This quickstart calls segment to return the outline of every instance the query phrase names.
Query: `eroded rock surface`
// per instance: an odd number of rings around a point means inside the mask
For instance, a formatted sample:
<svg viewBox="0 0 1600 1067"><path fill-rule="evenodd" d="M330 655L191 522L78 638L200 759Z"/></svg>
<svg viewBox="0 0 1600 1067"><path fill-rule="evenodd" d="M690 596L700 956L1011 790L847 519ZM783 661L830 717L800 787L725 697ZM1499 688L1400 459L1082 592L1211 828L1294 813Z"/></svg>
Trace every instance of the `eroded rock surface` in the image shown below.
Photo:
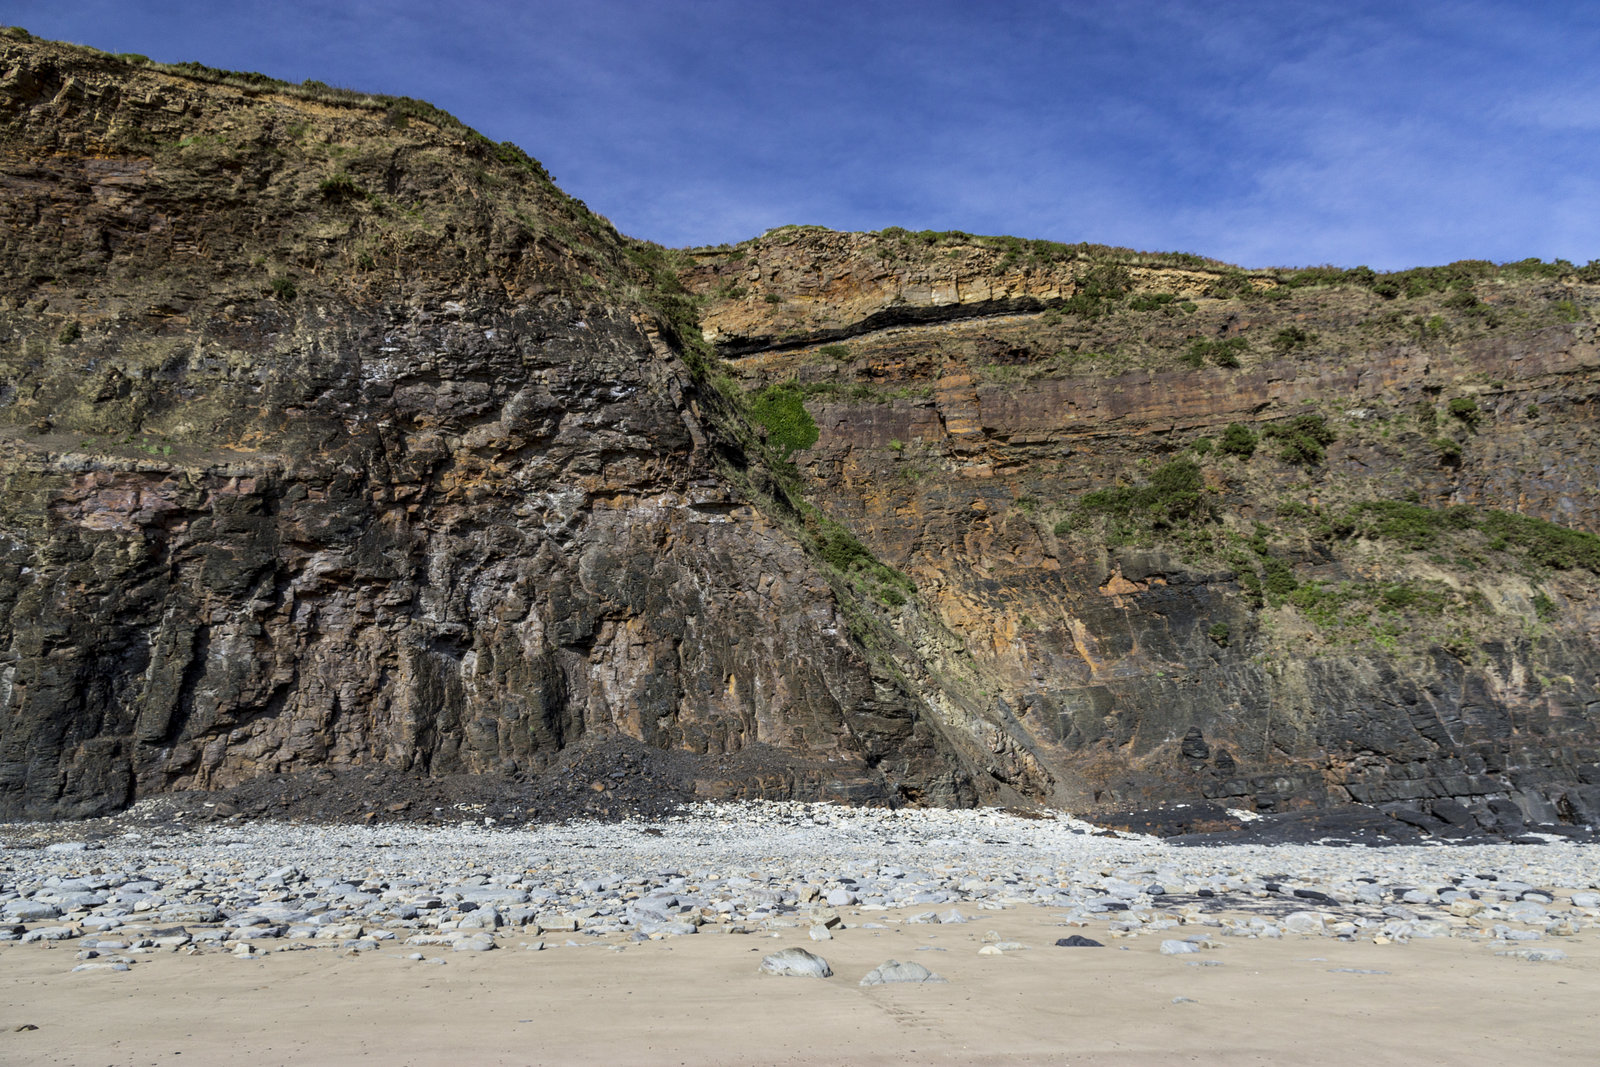
<svg viewBox="0 0 1600 1067"><path fill-rule="evenodd" d="M0 182L4 182L0 461L0 817L85 816L155 792L226 787L272 775L372 764L430 775L537 773L575 741L616 736L690 754L720 756L759 746L783 757L729 781L706 775L701 795L810 795L884 801L904 787L946 804L975 798L967 773L916 694L874 664L854 637L829 576L793 534L765 517L724 473L746 461L701 411L700 389L661 317L630 294L652 280L630 243L553 187L536 164L400 101L324 100L293 87L237 85L124 64L93 52L11 38L0 45Z"/></svg>

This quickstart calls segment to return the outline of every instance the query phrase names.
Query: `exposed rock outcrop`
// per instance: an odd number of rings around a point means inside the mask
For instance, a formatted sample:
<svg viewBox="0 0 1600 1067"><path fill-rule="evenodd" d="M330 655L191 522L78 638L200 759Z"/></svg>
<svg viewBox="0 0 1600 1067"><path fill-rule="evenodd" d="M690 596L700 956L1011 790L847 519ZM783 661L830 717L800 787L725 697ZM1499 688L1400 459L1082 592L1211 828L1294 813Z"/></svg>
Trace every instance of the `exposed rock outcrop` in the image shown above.
<svg viewBox="0 0 1600 1067"><path fill-rule="evenodd" d="M994 714L1051 778L1058 801L1078 808L1211 798L1262 811L1364 802L1426 815L1433 806L1466 805L1486 828L1600 820L1600 580L1597 574L1600 366L1593 267L1469 264L1393 277L1361 272L1232 272L1188 259L953 234L843 235L794 227L732 249L700 250L689 277L711 300L702 317L752 389L788 380L820 427L817 444L796 456L812 500L840 517L880 556L917 579L925 601L971 655ZM1196 479L1190 514L1175 519L1137 501L1164 467ZM1300 418L1328 439L1286 459ZM1018 313L976 293L1037 300L1035 310ZM1122 271L1110 295L1084 295L1108 269ZM1539 548L1544 539L1582 544L1582 559ZM941 308L941 322L917 322L917 306ZM1374 501L1403 526L1370 522ZM1229 424L1249 442L1229 451Z"/></svg>
<svg viewBox="0 0 1600 1067"><path fill-rule="evenodd" d="M701 412L700 388L660 316L630 292L654 284L635 247L551 185L536 164L403 102L330 99L300 88L182 76L62 46L0 38L0 182L4 182L0 348L0 817L78 816L104 811L157 791L222 787L265 775L370 763L427 773L535 774L576 739L615 736L712 756L758 747L774 754L769 778L707 781L706 790L959 803L977 798L966 763L920 696L861 647L832 574L725 476L739 446Z"/></svg>

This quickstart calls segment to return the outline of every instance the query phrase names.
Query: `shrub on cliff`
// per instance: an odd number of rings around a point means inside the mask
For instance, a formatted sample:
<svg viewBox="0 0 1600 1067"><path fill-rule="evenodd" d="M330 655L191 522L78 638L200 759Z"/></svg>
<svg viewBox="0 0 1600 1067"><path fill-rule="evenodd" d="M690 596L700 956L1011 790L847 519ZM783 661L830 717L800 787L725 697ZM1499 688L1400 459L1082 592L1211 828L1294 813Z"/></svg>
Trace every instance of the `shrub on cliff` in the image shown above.
<svg viewBox="0 0 1600 1067"><path fill-rule="evenodd" d="M1208 359L1218 366L1228 368L1236 368L1240 366L1239 354L1249 350L1249 343L1244 337L1233 337L1224 340L1196 339L1181 359L1186 364L1197 368L1203 365Z"/></svg>
<svg viewBox="0 0 1600 1067"><path fill-rule="evenodd" d="M1286 355L1315 341L1317 336L1298 326L1291 325L1280 329L1275 335L1272 342L1272 346L1275 352L1281 355Z"/></svg>
<svg viewBox="0 0 1600 1067"><path fill-rule="evenodd" d="M1457 397L1451 399L1448 404L1448 410L1449 414L1467 425L1475 428L1481 416L1482 412L1473 397Z"/></svg>
<svg viewBox="0 0 1600 1067"><path fill-rule="evenodd" d="M1517 553L1534 565L1558 569L1586 569L1600 574L1600 536L1518 513L1460 507L1437 509L1403 501L1366 501L1353 506L1345 517L1341 532L1369 538L1393 541L1413 550L1432 549L1444 536L1463 531L1478 531L1486 537L1488 550Z"/></svg>
<svg viewBox="0 0 1600 1067"><path fill-rule="evenodd" d="M1061 305L1064 310L1090 318L1097 317L1104 314L1133 287L1132 276L1126 268L1116 264L1098 264L1090 268L1079 280L1075 294Z"/></svg>
<svg viewBox="0 0 1600 1067"><path fill-rule="evenodd" d="M1096 490L1084 495L1079 505L1085 510L1106 515L1125 534L1136 528L1160 529L1210 519L1210 509L1205 497L1205 487L1200 468L1192 460L1179 459L1157 467L1147 485Z"/></svg>
<svg viewBox="0 0 1600 1067"><path fill-rule="evenodd" d="M1320 465L1325 460L1325 446L1336 440L1337 435L1321 416L1307 414L1296 417L1283 424L1269 427L1264 431L1264 436L1280 441L1280 458L1285 462L1305 467Z"/></svg>
<svg viewBox="0 0 1600 1067"><path fill-rule="evenodd" d="M819 429L804 405L804 391L794 382L784 382L770 385L754 394L749 401L749 412L751 419L766 429L768 442L776 448L785 460L794 452L811 447L819 439Z"/></svg>
<svg viewBox="0 0 1600 1067"><path fill-rule="evenodd" d="M1236 421L1227 426L1218 445L1221 452L1245 458L1252 456L1258 445L1259 437L1254 431Z"/></svg>

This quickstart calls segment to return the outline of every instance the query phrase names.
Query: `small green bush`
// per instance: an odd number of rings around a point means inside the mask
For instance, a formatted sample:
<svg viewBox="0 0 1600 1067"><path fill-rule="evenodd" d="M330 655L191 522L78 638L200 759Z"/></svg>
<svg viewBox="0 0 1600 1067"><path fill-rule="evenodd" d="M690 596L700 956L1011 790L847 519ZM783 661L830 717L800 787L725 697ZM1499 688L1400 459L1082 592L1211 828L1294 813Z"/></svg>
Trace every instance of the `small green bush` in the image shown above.
<svg viewBox="0 0 1600 1067"><path fill-rule="evenodd" d="M1227 648L1232 631L1228 623L1218 622L1207 628L1206 635L1220 647Z"/></svg>
<svg viewBox="0 0 1600 1067"><path fill-rule="evenodd" d="M1383 587L1379 594L1379 600L1383 606L1392 610L1402 610L1413 605L1418 600L1418 592L1414 589L1403 584L1396 583Z"/></svg>
<svg viewBox="0 0 1600 1067"><path fill-rule="evenodd" d="M784 299L779 294L773 293L768 293L763 296L764 302L774 305L782 303Z"/></svg>
<svg viewBox="0 0 1600 1067"><path fill-rule="evenodd" d="M1434 437L1430 442L1442 463L1454 465L1461 460L1463 453L1462 445L1450 437Z"/></svg>
<svg viewBox="0 0 1600 1067"><path fill-rule="evenodd" d="M1263 561L1263 590L1273 599L1277 601L1287 597L1300 586L1288 562L1277 557L1269 556Z"/></svg>
<svg viewBox="0 0 1600 1067"><path fill-rule="evenodd" d="M278 276L271 279L269 283L269 289L272 296L280 302L287 303L294 301L297 297L297 288L293 278L286 276Z"/></svg>
<svg viewBox="0 0 1600 1067"><path fill-rule="evenodd" d="M1215 340L1203 339L1194 340L1181 360L1190 366L1199 367L1208 359L1219 366L1233 368L1240 366L1239 355L1249 350L1249 342L1242 337Z"/></svg>
<svg viewBox="0 0 1600 1067"><path fill-rule="evenodd" d="M1217 299L1243 298L1254 295L1256 290L1248 275L1238 271L1230 271L1225 273L1208 287L1206 295Z"/></svg>
<svg viewBox="0 0 1600 1067"><path fill-rule="evenodd" d="M841 360L849 359L851 353L849 347L843 344L834 343L821 346L818 350L820 354Z"/></svg>
<svg viewBox="0 0 1600 1067"><path fill-rule="evenodd" d="M1244 458L1252 456L1258 445L1259 437L1255 432L1243 425L1235 422L1227 426L1220 441L1219 448L1223 453Z"/></svg>
<svg viewBox="0 0 1600 1067"><path fill-rule="evenodd" d="M1088 318L1096 318L1109 313L1113 307L1133 286L1132 276L1126 268L1116 264L1101 263L1093 266L1077 280L1077 289L1073 296L1062 302L1061 310Z"/></svg>
<svg viewBox="0 0 1600 1067"><path fill-rule="evenodd" d="M1280 441L1280 458L1285 462L1308 468L1321 464L1325 458L1325 446L1337 440L1337 435L1321 416L1307 414L1294 417L1285 423L1269 427L1264 432L1264 436Z"/></svg>
<svg viewBox="0 0 1600 1067"><path fill-rule="evenodd" d="M1543 590L1536 590L1533 595L1532 602L1536 615L1541 621L1551 621L1556 617L1557 609L1553 600Z"/></svg>
<svg viewBox="0 0 1600 1067"><path fill-rule="evenodd" d="M1449 401L1447 407L1449 414L1471 427L1476 427L1482 413L1474 397L1456 397Z"/></svg>
<svg viewBox="0 0 1600 1067"><path fill-rule="evenodd" d="M57 336L57 342L61 344L70 344L78 340L82 334L81 326L77 320L71 320L62 327Z"/></svg>
<svg viewBox="0 0 1600 1067"><path fill-rule="evenodd" d="M1362 502L1352 508L1347 517L1349 530L1363 537L1396 541L1411 549L1432 548L1443 533L1453 529L1471 528L1472 522L1468 509L1454 509L1443 511L1404 501L1383 500Z"/></svg>
<svg viewBox="0 0 1600 1067"><path fill-rule="evenodd" d="M1168 292L1152 293L1140 294L1130 298L1128 305L1130 309L1138 311L1146 311L1157 310L1173 303L1176 299L1176 295Z"/></svg>
<svg viewBox="0 0 1600 1067"><path fill-rule="evenodd" d="M1296 350L1307 346L1316 340L1316 335L1308 332L1298 326L1292 325L1280 329L1274 336L1272 342L1272 348L1278 355L1285 355Z"/></svg>
<svg viewBox="0 0 1600 1067"><path fill-rule="evenodd" d="M1241 564L1236 562L1235 567L1236 581L1244 591L1247 598L1251 604L1258 607L1264 603L1261 578L1248 563Z"/></svg>
<svg viewBox="0 0 1600 1067"><path fill-rule="evenodd" d="M1600 536L1517 513L1490 510L1484 513L1478 527L1491 537L1501 537L1513 548L1522 553L1532 562L1556 569L1570 569L1581 568L1600 573Z"/></svg>

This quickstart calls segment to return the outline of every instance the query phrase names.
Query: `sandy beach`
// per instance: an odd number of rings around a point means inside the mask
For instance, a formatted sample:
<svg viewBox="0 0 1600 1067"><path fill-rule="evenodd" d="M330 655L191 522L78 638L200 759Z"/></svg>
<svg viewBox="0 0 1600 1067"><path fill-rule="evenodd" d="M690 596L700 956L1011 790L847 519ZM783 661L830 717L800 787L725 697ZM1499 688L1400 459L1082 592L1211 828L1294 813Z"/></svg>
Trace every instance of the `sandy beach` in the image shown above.
<svg viewBox="0 0 1600 1067"><path fill-rule="evenodd" d="M1102 930L1060 927L1048 909L1019 907L956 928L896 925L884 930L847 929L819 946L800 936L705 936L630 944L618 939L576 947L450 955L437 965L388 951L333 958L321 951L276 952L259 959L161 954L125 974L69 973L67 950L34 944L0 948L4 1009L0 1056L5 1063L127 1065L182 1063L353 1064L1074 1064L1592 1064L1600 1038L1600 956L1591 937L1563 940L1566 961L1539 964L1495 955L1491 947L1448 938L1393 946L1299 937L1234 944L1196 956L1162 956L1157 938L1112 939ZM836 971L828 980L759 974L760 955L789 944L817 950ZM860 988L859 977L888 958L919 961L949 980L943 984ZM990 930L1031 947L997 956L978 955ZM1055 939L1077 931L1105 942L1102 948L1056 948Z"/></svg>
<svg viewBox="0 0 1600 1067"><path fill-rule="evenodd" d="M133 831L98 842L59 842L63 828L0 827L0 904L8 918L0 948L0 1063L133 1067L146 1064L955 1064L1592 1064L1600 1042L1597 847L1569 844L1483 848L1172 847L1150 838L1096 837L1071 820L1034 821L991 812L890 813L779 805L707 809L654 823L574 824L517 830L250 826ZM827 959L831 978L762 974L765 955L800 947ZM861 987L861 977L890 959L923 965L946 981ZM1058 947L1074 934L1101 945Z"/></svg>

